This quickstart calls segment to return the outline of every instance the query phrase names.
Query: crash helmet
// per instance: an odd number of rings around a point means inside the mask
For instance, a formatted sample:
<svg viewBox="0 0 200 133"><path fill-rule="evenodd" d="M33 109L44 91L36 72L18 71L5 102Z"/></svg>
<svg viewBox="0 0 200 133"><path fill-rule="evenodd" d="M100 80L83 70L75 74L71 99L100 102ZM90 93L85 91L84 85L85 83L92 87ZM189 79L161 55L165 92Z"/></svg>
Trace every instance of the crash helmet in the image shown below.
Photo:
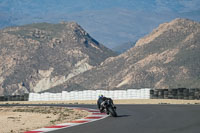
<svg viewBox="0 0 200 133"><path fill-rule="evenodd" d="M101 94L99 94L99 98L103 98L104 96Z"/></svg>

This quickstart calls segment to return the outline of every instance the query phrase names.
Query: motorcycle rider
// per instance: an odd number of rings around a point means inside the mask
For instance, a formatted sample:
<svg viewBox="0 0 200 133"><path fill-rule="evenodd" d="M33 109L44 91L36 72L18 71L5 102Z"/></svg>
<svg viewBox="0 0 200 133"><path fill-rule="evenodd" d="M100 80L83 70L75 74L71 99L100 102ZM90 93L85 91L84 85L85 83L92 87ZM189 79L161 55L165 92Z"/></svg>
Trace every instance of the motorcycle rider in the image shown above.
<svg viewBox="0 0 200 133"><path fill-rule="evenodd" d="M105 108L104 105L104 104L106 100L110 100L110 101L115 109L116 109L116 105L115 107L113 101L111 98L108 98L102 95L102 94L100 95L99 96L99 97L97 101L97 105L99 110L100 110L101 113L103 113Z"/></svg>

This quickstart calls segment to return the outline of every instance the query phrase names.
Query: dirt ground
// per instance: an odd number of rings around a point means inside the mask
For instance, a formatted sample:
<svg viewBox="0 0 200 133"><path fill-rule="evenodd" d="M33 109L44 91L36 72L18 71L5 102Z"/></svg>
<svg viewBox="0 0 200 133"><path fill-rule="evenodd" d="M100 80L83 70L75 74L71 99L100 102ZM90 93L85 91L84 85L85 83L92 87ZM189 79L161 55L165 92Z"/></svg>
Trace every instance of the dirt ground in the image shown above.
<svg viewBox="0 0 200 133"><path fill-rule="evenodd" d="M40 128L48 126L51 126L56 124L68 122L77 119L82 118L88 115L88 112L71 109L62 107L34 107L30 106L20 107L15 107L9 106L11 107L0 107L0 133L22 133L22 132Z"/></svg>

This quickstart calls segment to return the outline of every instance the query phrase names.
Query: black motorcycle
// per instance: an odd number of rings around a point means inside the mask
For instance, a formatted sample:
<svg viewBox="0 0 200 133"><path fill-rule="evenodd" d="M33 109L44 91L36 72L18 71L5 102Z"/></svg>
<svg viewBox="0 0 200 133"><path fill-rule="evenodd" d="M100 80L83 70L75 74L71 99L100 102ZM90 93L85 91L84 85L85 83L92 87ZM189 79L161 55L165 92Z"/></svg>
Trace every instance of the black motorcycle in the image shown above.
<svg viewBox="0 0 200 133"><path fill-rule="evenodd" d="M101 105L103 106L104 110L104 112L108 113L107 114L112 116L113 117L117 117L116 108L113 104L114 103L110 100L108 99L104 101Z"/></svg>

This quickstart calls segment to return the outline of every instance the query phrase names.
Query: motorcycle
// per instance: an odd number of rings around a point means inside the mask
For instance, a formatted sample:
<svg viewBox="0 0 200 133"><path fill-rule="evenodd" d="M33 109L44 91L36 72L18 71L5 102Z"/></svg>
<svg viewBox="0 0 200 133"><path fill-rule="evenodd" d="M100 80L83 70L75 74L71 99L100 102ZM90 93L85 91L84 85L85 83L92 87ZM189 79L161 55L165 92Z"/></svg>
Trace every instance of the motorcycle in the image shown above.
<svg viewBox="0 0 200 133"><path fill-rule="evenodd" d="M112 116L113 117L117 117L116 108L113 104L114 103L110 100L108 99L103 102L101 103L103 104L101 104L104 109L104 112L108 113L107 114Z"/></svg>

